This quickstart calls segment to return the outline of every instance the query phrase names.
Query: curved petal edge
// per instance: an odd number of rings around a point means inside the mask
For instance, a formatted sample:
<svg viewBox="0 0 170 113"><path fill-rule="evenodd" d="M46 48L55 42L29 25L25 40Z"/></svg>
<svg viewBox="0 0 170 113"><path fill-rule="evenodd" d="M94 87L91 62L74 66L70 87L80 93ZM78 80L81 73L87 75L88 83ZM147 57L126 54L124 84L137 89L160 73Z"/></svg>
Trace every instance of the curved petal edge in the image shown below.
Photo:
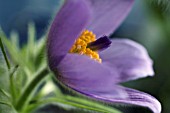
<svg viewBox="0 0 170 113"><path fill-rule="evenodd" d="M157 99L146 93L138 91L133 89L122 87L121 86L121 91L125 91L122 93L127 93L122 95L126 95L126 98L122 97L118 95L114 95L116 94L111 92L114 92L114 90L107 92L104 93L103 91L102 94L99 90L99 92L92 91L78 90L78 92L91 98L97 100L101 100L103 102L112 104L116 104L131 105L139 106L148 108L154 112L155 113L161 113L161 105L159 101Z"/></svg>
<svg viewBox="0 0 170 113"><path fill-rule="evenodd" d="M130 80L132 80L145 77L148 76L153 76L154 74L153 66L153 62L149 56L147 50L141 45L131 40L127 39L113 39L110 47L104 51L103 50L100 54L100 56L104 64L108 66L112 71L112 68L117 70L119 74L119 82L124 82Z"/></svg>

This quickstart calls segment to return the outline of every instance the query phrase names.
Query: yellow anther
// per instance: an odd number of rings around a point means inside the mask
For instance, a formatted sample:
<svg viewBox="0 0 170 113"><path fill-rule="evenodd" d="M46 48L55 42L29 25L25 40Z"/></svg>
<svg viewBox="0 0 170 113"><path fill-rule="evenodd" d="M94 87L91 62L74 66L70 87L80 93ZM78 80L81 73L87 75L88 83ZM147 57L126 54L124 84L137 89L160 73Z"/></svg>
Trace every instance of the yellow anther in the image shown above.
<svg viewBox="0 0 170 113"><path fill-rule="evenodd" d="M95 34L92 34L94 33L87 30L86 30L84 31L83 31L81 35L79 37L75 42L71 49L70 49L69 53L76 53L82 55L86 55L95 60L101 63L102 61L100 57L99 56L98 52L96 51L94 51L89 48L87 48L88 43L90 43L96 40L96 38Z"/></svg>

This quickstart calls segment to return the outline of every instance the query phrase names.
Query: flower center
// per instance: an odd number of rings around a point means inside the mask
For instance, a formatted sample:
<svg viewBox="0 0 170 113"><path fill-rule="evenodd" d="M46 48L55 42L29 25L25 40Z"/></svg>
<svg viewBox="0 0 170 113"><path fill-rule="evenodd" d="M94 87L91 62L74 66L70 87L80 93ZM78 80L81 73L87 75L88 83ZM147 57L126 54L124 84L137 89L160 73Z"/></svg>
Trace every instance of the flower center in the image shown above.
<svg viewBox="0 0 170 113"><path fill-rule="evenodd" d="M102 61L98 53L99 50L102 50L110 46L111 42L107 37L108 36L104 36L98 39L96 39L96 35L91 32L87 30L83 31L79 37L75 42L71 49L70 48L69 53L76 53L82 55L86 55L95 60L101 63Z"/></svg>

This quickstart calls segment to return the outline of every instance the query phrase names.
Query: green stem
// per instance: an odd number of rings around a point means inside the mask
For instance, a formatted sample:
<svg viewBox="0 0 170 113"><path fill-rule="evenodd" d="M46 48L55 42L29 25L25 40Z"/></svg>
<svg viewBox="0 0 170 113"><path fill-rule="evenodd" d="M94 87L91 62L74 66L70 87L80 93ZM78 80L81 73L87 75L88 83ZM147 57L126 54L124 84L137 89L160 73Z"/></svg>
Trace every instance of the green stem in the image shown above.
<svg viewBox="0 0 170 113"><path fill-rule="evenodd" d="M10 64L7 57L4 47L0 36L0 47L2 52L7 65L8 70L10 70Z"/></svg>
<svg viewBox="0 0 170 113"><path fill-rule="evenodd" d="M30 108L26 110L29 111L29 112L34 110L38 108L39 107L44 106L42 105L47 105L53 103L59 103L68 105L82 109L90 110L99 112L104 113L108 113L106 112L107 110L97 108L99 109L97 109L93 107L90 107L82 104L76 103L69 101L66 100L62 98L48 98L48 99L40 101L41 102L36 103L31 106L28 107ZM121 113L119 112L111 112L114 113Z"/></svg>
<svg viewBox="0 0 170 113"><path fill-rule="evenodd" d="M3 104L11 107L11 104L5 101L0 101L0 104Z"/></svg>
<svg viewBox="0 0 170 113"><path fill-rule="evenodd" d="M17 70L18 69L18 65L16 65L12 70L10 73L10 86L12 98L13 100L12 99L13 103L17 102L15 101L16 97L16 92L14 82L14 74Z"/></svg>
<svg viewBox="0 0 170 113"><path fill-rule="evenodd" d="M1 91L6 97L10 98L10 94L5 91L6 90L0 89L0 93Z"/></svg>
<svg viewBox="0 0 170 113"><path fill-rule="evenodd" d="M28 102L29 102L30 96L35 88L38 86L42 79L44 79L49 72L47 67L45 67L35 75L33 76L35 76L29 83L25 88L23 92L17 102L16 106L15 107L17 111L21 111Z"/></svg>

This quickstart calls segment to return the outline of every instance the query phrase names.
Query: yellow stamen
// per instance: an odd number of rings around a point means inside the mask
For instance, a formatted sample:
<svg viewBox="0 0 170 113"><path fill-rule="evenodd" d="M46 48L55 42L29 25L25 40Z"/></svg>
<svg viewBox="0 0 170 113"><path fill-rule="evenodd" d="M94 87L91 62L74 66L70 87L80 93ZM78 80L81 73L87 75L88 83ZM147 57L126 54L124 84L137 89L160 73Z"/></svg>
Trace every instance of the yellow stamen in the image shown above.
<svg viewBox="0 0 170 113"><path fill-rule="evenodd" d="M76 53L82 55L86 55L95 60L101 63L102 61L100 57L99 56L98 52L96 51L94 51L89 48L87 48L88 43L92 42L96 40L96 38L95 34L94 34L91 32L87 30L86 30L84 31L83 31L81 35L79 37L75 42L71 49L70 49L69 53Z"/></svg>

